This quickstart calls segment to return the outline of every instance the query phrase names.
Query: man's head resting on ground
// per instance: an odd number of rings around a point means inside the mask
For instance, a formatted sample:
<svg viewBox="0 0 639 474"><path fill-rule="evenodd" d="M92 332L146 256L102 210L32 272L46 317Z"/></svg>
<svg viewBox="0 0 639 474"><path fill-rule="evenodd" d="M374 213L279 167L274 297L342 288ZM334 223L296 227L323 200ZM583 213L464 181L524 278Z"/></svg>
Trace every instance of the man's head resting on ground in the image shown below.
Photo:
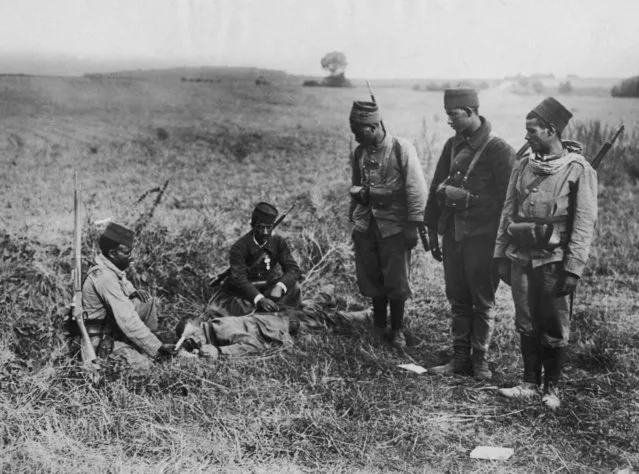
<svg viewBox="0 0 639 474"><path fill-rule="evenodd" d="M278 215L278 210L271 204L264 202L259 202L255 207L252 213L251 220L251 226L254 238L259 245L263 245L270 239L276 219Z"/></svg>
<svg viewBox="0 0 639 474"><path fill-rule="evenodd" d="M126 270L132 261L131 254L134 242L134 231L114 222L110 222L100 236L98 242L101 253L119 269L123 271Z"/></svg>

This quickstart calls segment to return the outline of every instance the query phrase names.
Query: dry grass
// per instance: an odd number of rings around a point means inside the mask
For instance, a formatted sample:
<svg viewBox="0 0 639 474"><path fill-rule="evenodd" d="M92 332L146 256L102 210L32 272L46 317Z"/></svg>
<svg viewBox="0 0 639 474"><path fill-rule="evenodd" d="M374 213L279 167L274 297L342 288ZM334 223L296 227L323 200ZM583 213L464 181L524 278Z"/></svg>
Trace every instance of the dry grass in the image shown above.
<svg viewBox="0 0 639 474"><path fill-rule="evenodd" d="M496 377L488 386L461 377L435 378L402 372L395 366L408 360L375 341L360 325L331 325L325 331L299 336L291 346L273 348L259 356L223 359L213 362L185 360L164 362L142 377L106 370L99 379L82 372L68 357L59 315L70 299L71 172L80 169L86 202L84 262L88 266L93 254L94 220L114 215L132 226L153 207L154 193L144 193L171 180L153 218L140 234L134 278L163 298L163 327L168 333L181 316L201 313L209 296L208 276L225 268L228 246L247 228L251 205L264 198L284 209L296 202L297 208L282 226L305 272L307 295L328 281L336 285L339 311L367 306L356 290L346 215L348 135L344 120L352 99L363 94L359 89L327 91L291 88L83 79L73 80L4 78L6 90L13 93L5 136L3 189L8 198L0 216L9 232L0 235L0 440L0 472L425 472L608 472L639 464L639 374L637 234L632 218L639 211L635 191L621 169L609 165L637 141L621 141L602 170L601 213L595 252L579 292L561 410L550 414L537 402L509 402L496 397L495 387L518 382L521 368L509 294L503 286L498 293L498 323L490 354ZM439 363L450 355L447 305L443 292L441 267L419 249L414 255L414 298L408 305L409 355L424 366ZM440 109L441 95L400 90L395 102L386 88L377 97L387 107L386 121L417 142L425 169L433 173L435 155L449 133L435 111ZM494 110L493 125L517 147L521 127L512 128L505 106L527 106L526 98L504 98L504 109ZM514 447L515 455L507 462L472 461L467 454L478 444ZM584 126L588 143L606 138L610 125ZM582 116L609 105L584 99Z"/></svg>

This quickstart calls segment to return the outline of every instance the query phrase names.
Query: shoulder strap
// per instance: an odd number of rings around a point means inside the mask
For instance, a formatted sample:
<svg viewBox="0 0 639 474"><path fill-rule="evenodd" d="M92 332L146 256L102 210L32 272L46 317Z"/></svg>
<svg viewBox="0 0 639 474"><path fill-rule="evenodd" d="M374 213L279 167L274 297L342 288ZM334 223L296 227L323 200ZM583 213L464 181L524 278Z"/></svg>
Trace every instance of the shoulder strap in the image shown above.
<svg viewBox="0 0 639 474"><path fill-rule="evenodd" d="M526 187L525 192L522 199L521 199L519 204L521 205L530 195L535 188L539 186L542 182L550 176L551 175L540 175L536 178Z"/></svg>
<svg viewBox="0 0 639 474"><path fill-rule="evenodd" d="M393 137L393 151L395 155L399 169L403 179L404 183L406 182L406 176L401 159L401 146L398 139L395 137Z"/></svg>
<svg viewBox="0 0 639 474"><path fill-rule="evenodd" d="M359 172L360 183L356 183L360 185L363 178L363 166L361 158L362 158L363 152L363 148L359 144L355 149L353 153L352 159L353 161L352 166L358 168Z"/></svg>
<svg viewBox="0 0 639 474"><path fill-rule="evenodd" d="M491 133L486 140L474 155L467 169L463 179L463 183L466 183L470 174L474 168L477 162L490 142L491 142L494 137Z"/></svg>
<svg viewBox="0 0 639 474"><path fill-rule="evenodd" d="M545 180L550 176L550 173L545 175L540 175L535 178L526 188L522 198L519 203L520 206L530 195L535 188L536 188ZM566 166L570 166L574 163L578 163L576 160L568 163ZM528 160L524 166L528 165ZM527 159L530 160L530 158Z"/></svg>

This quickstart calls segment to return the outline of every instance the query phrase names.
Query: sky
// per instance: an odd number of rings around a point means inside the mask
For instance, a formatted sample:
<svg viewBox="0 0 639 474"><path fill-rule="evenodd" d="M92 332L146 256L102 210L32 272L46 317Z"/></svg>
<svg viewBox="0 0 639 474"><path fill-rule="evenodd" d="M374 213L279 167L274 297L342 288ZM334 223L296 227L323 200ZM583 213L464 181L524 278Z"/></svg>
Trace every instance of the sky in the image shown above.
<svg viewBox="0 0 639 474"><path fill-rule="evenodd" d="M639 75L639 29L635 24L639 14L639 0L19 0L0 0L0 67L15 59L53 60L60 69L67 62L81 61L84 69L138 65L144 66L244 66L283 70L289 73L322 76L321 57L331 51L342 51L348 59L347 78L498 78L517 74L552 73L559 77L574 74L584 77L626 77Z"/></svg>

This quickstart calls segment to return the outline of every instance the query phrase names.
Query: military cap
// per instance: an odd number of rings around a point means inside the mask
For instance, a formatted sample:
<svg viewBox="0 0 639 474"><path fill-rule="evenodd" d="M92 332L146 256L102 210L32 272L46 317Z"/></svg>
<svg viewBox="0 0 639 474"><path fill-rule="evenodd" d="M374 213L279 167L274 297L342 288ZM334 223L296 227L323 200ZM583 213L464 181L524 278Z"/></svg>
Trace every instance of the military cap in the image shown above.
<svg viewBox="0 0 639 474"><path fill-rule="evenodd" d="M363 124L370 124L379 123L381 120L381 116L379 112L377 104L372 102L360 101L354 101L352 107L349 119L352 122Z"/></svg>
<svg viewBox="0 0 639 474"><path fill-rule="evenodd" d="M105 229L102 234L102 236L120 244L128 247L132 247L134 239L134 231L114 222L110 222Z"/></svg>
<svg viewBox="0 0 639 474"><path fill-rule="evenodd" d="M446 89L444 95L444 105L445 109L479 107L479 101L477 91L471 88L456 88L454 89Z"/></svg>
<svg viewBox="0 0 639 474"><path fill-rule="evenodd" d="M251 219L253 223L260 223L268 225L273 225L278 215L278 212L276 208L270 204L265 202L259 202L255 207L252 213Z"/></svg>
<svg viewBox="0 0 639 474"><path fill-rule="evenodd" d="M558 132L561 133L567 125L573 115L569 110L565 108L562 104L552 97L547 97L531 111L540 117L549 124L553 125Z"/></svg>

